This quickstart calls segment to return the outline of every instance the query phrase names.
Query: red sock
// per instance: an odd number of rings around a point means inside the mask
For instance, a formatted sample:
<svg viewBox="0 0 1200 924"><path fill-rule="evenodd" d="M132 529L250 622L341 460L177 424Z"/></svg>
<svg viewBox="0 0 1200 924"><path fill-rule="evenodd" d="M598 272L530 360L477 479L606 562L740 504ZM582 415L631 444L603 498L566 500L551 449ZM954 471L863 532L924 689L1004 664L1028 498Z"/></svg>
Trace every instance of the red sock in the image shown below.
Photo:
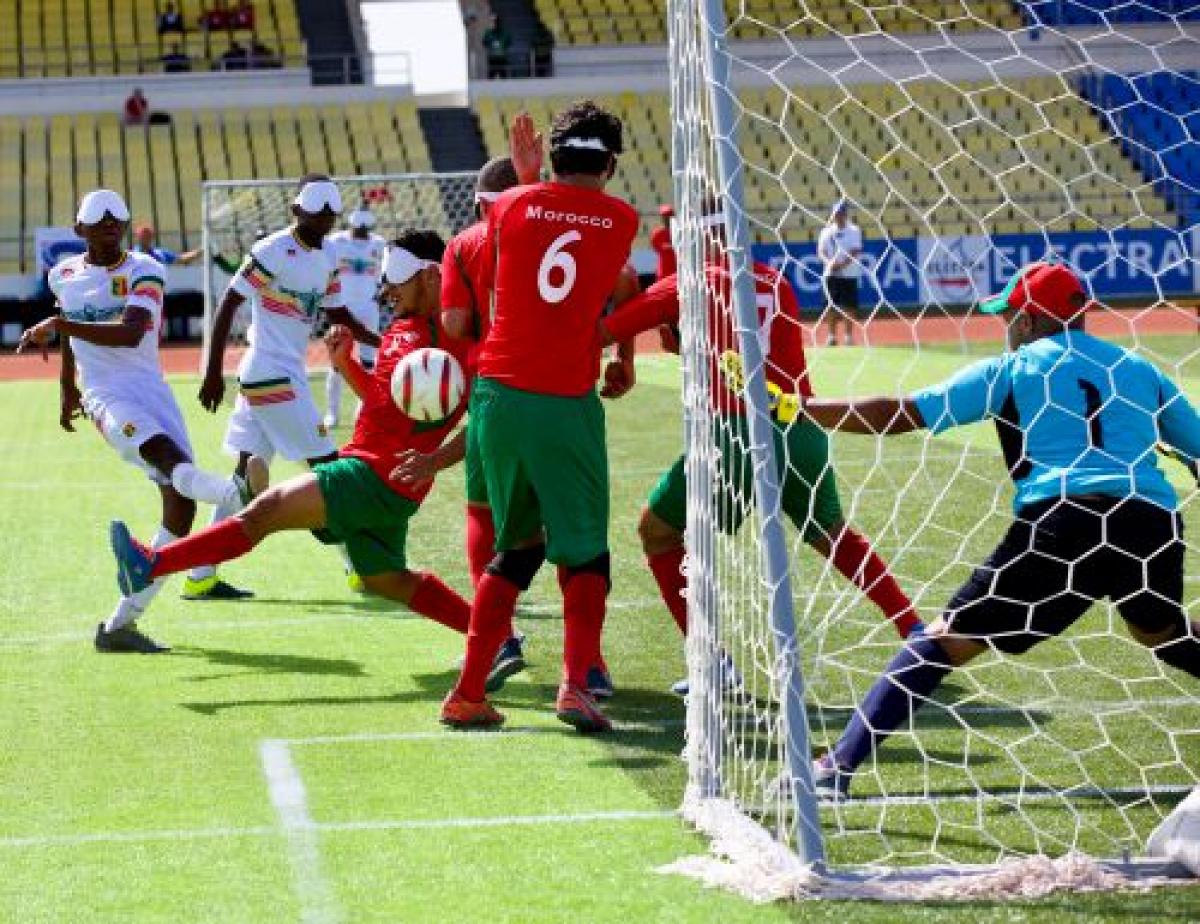
<svg viewBox="0 0 1200 924"><path fill-rule="evenodd" d="M456 592L445 584L434 573L426 573L422 578L408 605L411 610L462 634L468 632L471 610L470 604Z"/></svg>
<svg viewBox="0 0 1200 924"><path fill-rule="evenodd" d="M594 666L602 666L601 647L608 583L602 575L585 572L578 572L568 577L563 586L564 600L564 665L567 682L582 689L587 688L587 672Z"/></svg>
<svg viewBox="0 0 1200 924"><path fill-rule="evenodd" d="M485 569L495 556L495 530L491 507L468 504L466 510L466 552L473 588L477 589Z"/></svg>
<svg viewBox="0 0 1200 924"><path fill-rule="evenodd" d="M520 589L502 577L485 572L481 578L471 606L465 661L455 691L469 702L481 702L485 697L485 683L497 651L507 637L506 630L511 624L511 618Z"/></svg>
<svg viewBox="0 0 1200 924"><path fill-rule="evenodd" d="M849 580L861 589L892 623L902 638L906 637L919 620L913 604L892 576L886 564L873 550L865 537L853 529L845 528L834 544L832 559L834 566Z"/></svg>
<svg viewBox="0 0 1200 924"><path fill-rule="evenodd" d="M151 573L152 579L204 565L215 565L242 556L252 549L255 544L246 533L241 520L232 516L190 536L172 542L156 550L156 558Z"/></svg>
<svg viewBox="0 0 1200 924"><path fill-rule="evenodd" d="M680 547L666 551L648 555L646 561L656 581L663 599L672 616L683 634L687 635L687 623L686 578L683 573L684 547Z"/></svg>
<svg viewBox="0 0 1200 924"><path fill-rule="evenodd" d="M573 573L567 566L557 565L557 579L564 598L564 617L566 608L565 604L568 584L572 577ZM597 667L607 675L609 671L602 650L602 644L598 641L595 661L590 666ZM606 617L606 611L601 616L601 635L603 626L603 621Z"/></svg>

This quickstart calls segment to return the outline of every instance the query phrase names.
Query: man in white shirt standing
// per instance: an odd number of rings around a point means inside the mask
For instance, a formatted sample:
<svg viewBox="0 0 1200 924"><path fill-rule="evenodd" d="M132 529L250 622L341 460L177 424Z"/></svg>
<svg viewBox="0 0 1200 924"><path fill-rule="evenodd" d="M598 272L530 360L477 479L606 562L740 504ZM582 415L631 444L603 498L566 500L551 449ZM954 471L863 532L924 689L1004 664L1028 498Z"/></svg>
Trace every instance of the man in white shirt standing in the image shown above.
<svg viewBox="0 0 1200 924"><path fill-rule="evenodd" d="M195 467L187 429L173 394L163 378L159 355L159 333L162 325L165 269L149 255L123 249L130 213L123 199L114 190L94 190L82 198L74 230L86 242L86 252L65 258L49 272L48 282L60 312L23 333L18 350L38 345L46 357L46 345L55 333L62 339L60 426L73 433L73 420L85 415L122 459L143 471L159 488L162 504L161 525L151 544L156 548L190 532L197 500L239 511L253 492L243 478L226 479ZM95 648L102 652L158 653L169 650L138 631L136 622L163 585L161 579L142 590L121 599L111 616L96 629ZM225 584L231 594L245 594Z"/></svg>
<svg viewBox="0 0 1200 924"><path fill-rule="evenodd" d="M845 326L845 345L852 345L852 326L859 309L859 278L861 270L860 258L863 251L862 231L850 219L850 205L845 199L834 204L828 223L821 231L817 246L817 254L823 265L823 281L827 299L826 317L829 327L827 346L837 346L837 332L839 319Z"/></svg>
<svg viewBox="0 0 1200 924"><path fill-rule="evenodd" d="M376 331L380 330L380 310L377 297L386 242L380 235L372 233L376 218L364 203L349 215L349 229L329 236L336 258L344 305L367 330ZM330 430L338 426L344 380L331 365L326 378L326 411L323 424ZM368 372L373 369L376 357L376 348L363 343L359 351L359 361Z"/></svg>
<svg viewBox="0 0 1200 924"><path fill-rule="evenodd" d="M338 187L324 174L311 174L303 178L291 209L295 223L258 240L226 289L215 315L204 379L198 397L204 408L215 414L225 394L223 361L230 328L241 304L251 302L250 344L237 369L239 393L224 436L224 451L238 458L235 473L244 477L254 459L271 460L277 452L289 461L305 461L311 466L338 456L313 399L307 375L307 350L318 312L324 311L330 322L348 327L358 341L376 349L381 341L378 331L366 329L345 307L334 246L327 238L343 209ZM218 508L213 521L233 515L237 510ZM352 588L360 586L343 551ZM203 569L191 573L191 579L202 579Z"/></svg>

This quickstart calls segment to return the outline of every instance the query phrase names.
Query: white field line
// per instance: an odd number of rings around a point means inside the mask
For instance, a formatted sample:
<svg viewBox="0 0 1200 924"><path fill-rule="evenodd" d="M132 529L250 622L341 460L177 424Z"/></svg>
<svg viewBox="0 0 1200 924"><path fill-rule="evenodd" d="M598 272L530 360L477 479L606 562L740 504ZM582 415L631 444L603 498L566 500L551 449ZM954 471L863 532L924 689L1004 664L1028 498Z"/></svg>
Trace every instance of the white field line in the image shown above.
<svg viewBox="0 0 1200 924"><path fill-rule="evenodd" d="M458 829L641 821L677 818L676 810L619 810L562 814L495 816L419 819L388 819L330 822L312 822L297 831L316 833L367 831ZM96 843L123 843L164 842L247 837L277 837L281 830L275 826L248 826L166 830L151 830L32 836L0 837L0 850L86 845Z"/></svg>
<svg viewBox="0 0 1200 924"><path fill-rule="evenodd" d="M839 802L823 801L822 805L836 805L840 808L851 808L859 806L891 806L985 802L992 800L1005 803L1047 802L1077 799L1104 800L1144 800L1148 797L1183 795L1191 793L1195 786L1181 785L1155 785L1144 787L1080 787L1059 791L1047 789L984 789L977 793L940 793L854 797Z"/></svg>
<svg viewBox="0 0 1200 924"><path fill-rule="evenodd" d="M472 743L492 743L523 736L547 734L563 735L565 727L559 726L514 726L495 731L460 731L438 730L407 732L352 733L341 735L322 735L281 739L291 746L303 746L360 743L423 741L436 741ZM643 722L618 720L614 723L617 731L657 731L667 728L682 727L687 723L685 719L666 719Z"/></svg>
<svg viewBox="0 0 1200 924"><path fill-rule="evenodd" d="M270 798L278 816L287 847L295 891L301 908L301 920L307 924L336 924L343 919L334 894L322 870L318 836L308 809L305 787L294 762L287 742L268 738L260 743L260 759Z"/></svg>

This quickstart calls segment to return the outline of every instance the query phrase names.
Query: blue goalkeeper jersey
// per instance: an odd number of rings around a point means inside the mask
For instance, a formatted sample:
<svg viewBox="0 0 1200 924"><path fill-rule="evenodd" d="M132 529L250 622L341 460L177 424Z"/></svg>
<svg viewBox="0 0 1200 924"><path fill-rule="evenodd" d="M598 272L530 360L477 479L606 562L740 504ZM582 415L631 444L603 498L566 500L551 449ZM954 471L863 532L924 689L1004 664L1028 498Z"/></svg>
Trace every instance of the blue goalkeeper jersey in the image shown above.
<svg viewBox="0 0 1200 924"><path fill-rule="evenodd" d="M933 433L987 419L994 419L1005 460L1016 487L1013 507L1017 512L1033 503L1068 496L1096 494L1141 498L1174 510L1176 494L1157 464L1156 445L1160 440L1192 458L1200 458L1200 415L1174 382L1149 362L1125 349L1078 331L1069 331L1027 344L1014 351L967 366L943 383L917 391L912 397L924 423Z"/></svg>

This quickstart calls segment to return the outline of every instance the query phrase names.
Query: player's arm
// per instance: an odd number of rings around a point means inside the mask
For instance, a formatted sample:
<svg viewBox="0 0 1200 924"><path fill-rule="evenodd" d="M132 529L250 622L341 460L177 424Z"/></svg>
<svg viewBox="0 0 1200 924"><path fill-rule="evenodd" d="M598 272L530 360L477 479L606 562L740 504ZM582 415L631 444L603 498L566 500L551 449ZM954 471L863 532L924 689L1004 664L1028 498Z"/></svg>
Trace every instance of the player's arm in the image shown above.
<svg viewBox="0 0 1200 924"><path fill-rule="evenodd" d="M624 396L636 385L636 372L635 365L636 345L634 337L626 337L617 341L616 357L607 364L604 373L604 384L600 392L602 397L614 399ZM618 307L640 294L641 288L637 273L628 268L620 274L612 296L614 307Z"/></svg>
<svg viewBox="0 0 1200 924"><path fill-rule="evenodd" d="M343 326L349 330L355 341L378 348L382 341L380 334L370 329L360 321L344 306L330 308L326 308L325 312L332 324Z"/></svg>
<svg viewBox="0 0 1200 924"><path fill-rule="evenodd" d="M389 476L390 480L413 487L432 481L436 474L459 463L466 457L466 428L460 428L455 434L430 453L422 453L414 449L405 450L397 454L397 464Z"/></svg>
<svg viewBox="0 0 1200 924"><path fill-rule="evenodd" d="M190 265L200 258L203 252L202 248L197 248L178 255L176 262L182 265ZM231 273L233 270L229 270Z"/></svg>
<svg viewBox="0 0 1200 924"><path fill-rule="evenodd" d="M453 239L444 252L441 270L441 326L451 338L477 340L480 329L479 306L482 294L475 292L473 284L469 278L460 246Z"/></svg>
<svg viewBox="0 0 1200 924"><path fill-rule="evenodd" d="M353 344L356 338L348 325L334 324L326 334L324 339L331 365L347 382L358 398L368 405L377 402L382 396L382 387L374 374L366 369L355 357Z"/></svg>
<svg viewBox="0 0 1200 924"><path fill-rule="evenodd" d="M204 376L198 397L203 407L211 412L216 412L223 399L225 390L224 373L224 355L231 328L239 308L246 301L246 297L231 283L225 292L217 309L210 336Z"/></svg>
<svg viewBox="0 0 1200 924"><path fill-rule="evenodd" d="M63 337L60 341L61 364L60 377L60 425L66 432L74 432L73 420L82 416L82 400L76 377L76 366L74 354L69 338Z"/></svg>
<svg viewBox="0 0 1200 924"><path fill-rule="evenodd" d="M822 428L844 432L883 435L894 435L927 428L936 434L952 427L978 422L998 414L1011 391L1009 373L1009 356L983 359L961 370L945 382L921 389L907 398L877 397L854 399L807 399L802 411Z"/></svg>
<svg viewBox="0 0 1200 924"><path fill-rule="evenodd" d="M925 424L917 407L913 400L879 396L853 399L807 399L803 405L803 413L824 429L851 433L885 435L895 435L925 428Z"/></svg>
<svg viewBox="0 0 1200 924"><path fill-rule="evenodd" d="M664 324L678 325L680 307L675 277L671 276L657 282L619 307L616 311L598 322L598 337L603 345L631 340L644 331L654 329Z"/></svg>

